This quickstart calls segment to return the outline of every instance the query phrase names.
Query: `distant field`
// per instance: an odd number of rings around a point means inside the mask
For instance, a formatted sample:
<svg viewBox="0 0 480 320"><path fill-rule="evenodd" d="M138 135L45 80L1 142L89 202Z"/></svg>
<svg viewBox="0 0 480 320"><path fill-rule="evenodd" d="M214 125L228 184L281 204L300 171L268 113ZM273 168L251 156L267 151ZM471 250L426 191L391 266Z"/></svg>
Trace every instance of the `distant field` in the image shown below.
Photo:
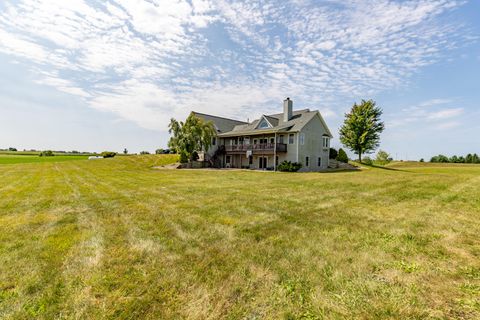
<svg viewBox="0 0 480 320"><path fill-rule="evenodd" d="M4 154L0 154L0 165L5 164L31 163L34 162L58 162L76 160L84 160L88 158L88 156L80 155L58 155L50 157L41 157L37 155L24 155Z"/></svg>
<svg viewBox="0 0 480 320"><path fill-rule="evenodd" d="M480 319L480 166L472 165L397 163L384 168L367 167L357 172L287 174L267 172L216 170L159 170L152 167L175 162L177 157L149 155L97 160L0 165L0 319L347 319Z"/></svg>

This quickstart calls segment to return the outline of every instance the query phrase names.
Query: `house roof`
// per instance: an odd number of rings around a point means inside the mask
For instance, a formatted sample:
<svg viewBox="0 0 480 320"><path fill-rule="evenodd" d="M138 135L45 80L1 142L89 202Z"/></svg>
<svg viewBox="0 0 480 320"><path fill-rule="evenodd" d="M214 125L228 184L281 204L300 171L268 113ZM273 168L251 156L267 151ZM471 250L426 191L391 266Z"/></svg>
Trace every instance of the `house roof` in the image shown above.
<svg viewBox="0 0 480 320"><path fill-rule="evenodd" d="M318 111L311 111L308 109L299 110L293 111L291 120L284 122L283 113L262 116L262 118L253 121L253 122L235 126L231 131L218 135L223 137L239 135L249 135L280 132L298 132L311 120L317 115L319 116L326 129L329 136L332 136L324 120ZM271 128L260 129L256 127L264 116L272 126Z"/></svg>
<svg viewBox="0 0 480 320"><path fill-rule="evenodd" d="M191 112L198 117L206 121L212 121L217 129L219 137L224 137L242 135L251 135L272 133L279 132L298 132L310 121L316 116L318 115L327 132L327 135L332 136L324 120L319 111L311 111L308 109L299 110L293 111L291 119L285 122L284 120L283 113L264 115L260 118L249 123L241 121L220 117L210 115L196 112ZM268 128L257 128L259 123L264 118L273 126Z"/></svg>
<svg viewBox="0 0 480 320"><path fill-rule="evenodd" d="M203 120L208 122L209 121L213 122L214 125L219 133L223 133L228 132L233 130L235 126L240 125L247 124L247 122L215 116L192 111L192 114Z"/></svg>

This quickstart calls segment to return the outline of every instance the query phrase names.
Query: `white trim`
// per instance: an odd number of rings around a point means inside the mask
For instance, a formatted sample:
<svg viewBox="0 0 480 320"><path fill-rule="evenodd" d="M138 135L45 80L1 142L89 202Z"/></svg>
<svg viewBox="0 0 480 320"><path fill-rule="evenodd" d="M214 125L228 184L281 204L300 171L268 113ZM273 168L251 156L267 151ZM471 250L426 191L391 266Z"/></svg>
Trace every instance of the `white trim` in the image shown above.
<svg viewBox="0 0 480 320"><path fill-rule="evenodd" d="M296 159L297 164L299 161L299 133L300 135L299 131L296 135L297 139L296 148L297 146Z"/></svg>

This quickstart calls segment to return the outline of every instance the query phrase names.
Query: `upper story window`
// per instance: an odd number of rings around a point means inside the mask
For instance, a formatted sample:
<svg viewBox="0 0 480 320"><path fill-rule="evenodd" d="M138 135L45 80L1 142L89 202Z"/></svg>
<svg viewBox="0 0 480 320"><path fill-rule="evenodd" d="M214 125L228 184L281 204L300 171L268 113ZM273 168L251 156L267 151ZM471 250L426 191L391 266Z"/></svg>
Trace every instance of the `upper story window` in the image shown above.
<svg viewBox="0 0 480 320"><path fill-rule="evenodd" d="M323 148L329 148L329 139L330 141L329 137L325 136L323 136L323 139L322 144Z"/></svg>
<svg viewBox="0 0 480 320"><path fill-rule="evenodd" d="M299 136L300 141L300 145L304 145L305 141L305 135L304 133L300 133L300 138Z"/></svg>
<svg viewBox="0 0 480 320"><path fill-rule="evenodd" d="M257 127L259 129L263 129L270 128L271 126L270 124L265 117L262 117Z"/></svg>
<svg viewBox="0 0 480 320"><path fill-rule="evenodd" d="M216 137L213 137L212 140L212 145L215 146L216 144Z"/></svg>
<svg viewBox="0 0 480 320"><path fill-rule="evenodd" d="M294 134L289 134L289 138L288 143L290 144L294 144Z"/></svg>

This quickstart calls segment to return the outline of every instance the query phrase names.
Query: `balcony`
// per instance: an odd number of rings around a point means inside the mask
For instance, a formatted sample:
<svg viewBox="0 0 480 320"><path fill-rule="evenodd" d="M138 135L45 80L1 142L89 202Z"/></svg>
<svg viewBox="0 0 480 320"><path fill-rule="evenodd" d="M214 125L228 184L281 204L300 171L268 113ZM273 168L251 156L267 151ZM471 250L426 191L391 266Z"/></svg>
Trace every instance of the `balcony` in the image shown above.
<svg viewBox="0 0 480 320"><path fill-rule="evenodd" d="M276 149L276 153L282 153L287 152L287 145L282 143L266 143L262 144L253 144L225 145L225 151L228 153L245 153L250 150L252 151L252 154L260 154L271 153L273 154Z"/></svg>

